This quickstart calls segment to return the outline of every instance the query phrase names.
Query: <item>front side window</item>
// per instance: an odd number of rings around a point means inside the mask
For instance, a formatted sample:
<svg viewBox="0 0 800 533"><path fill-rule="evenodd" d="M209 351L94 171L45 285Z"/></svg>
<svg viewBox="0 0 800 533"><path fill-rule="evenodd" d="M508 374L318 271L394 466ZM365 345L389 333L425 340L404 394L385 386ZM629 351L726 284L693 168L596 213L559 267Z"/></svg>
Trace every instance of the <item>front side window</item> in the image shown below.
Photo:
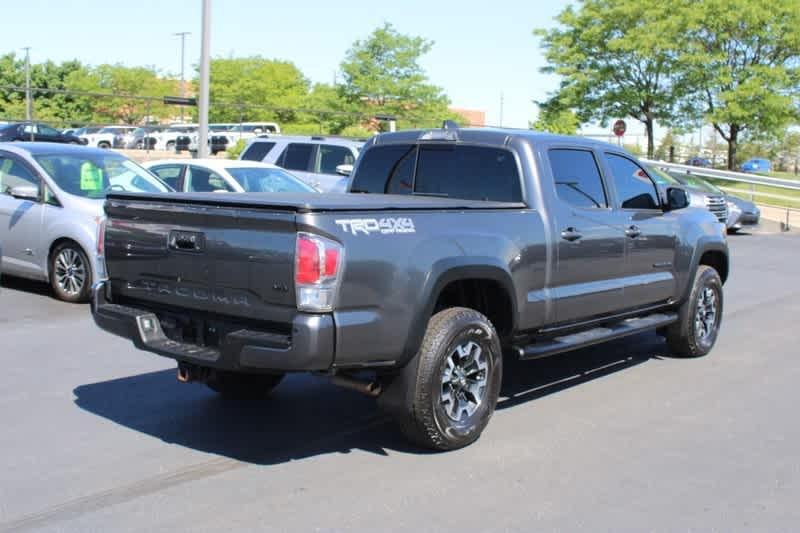
<svg viewBox="0 0 800 533"><path fill-rule="evenodd" d="M554 180L558 197L563 201L580 208L606 208L608 204L599 169L593 153L589 150L573 149L553 149L548 151L548 157Z"/></svg>
<svg viewBox="0 0 800 533"><path fill-rule="evenodd" d="M307 171L310 166L309 164L312 156L314 145L303 143L290 143L285 150L279 159L279 165L289 170L294 170Z"/></svg>
<svg viewBox="0 0 800 533"><path fill-rule="evenodd" d="M130 160L116 154L71 154L43 154L34 156L35 160L39 163L62 191L80 197L95 199L104 199L108 191L151 192L170 192L170 188L149 172Z"/></svg>
<svg viewBox="0 0 800 533"><path fill-rule="evenodd" d="M247 160L260 162L263 161L272 148L275 146L275 142L253 142L246 149L241 156L241 160Z"/></svg>
<svg viewBox="0 0 800 533"><path fill-rule="evenodd" d="M39 132L40 134L48 136L59 136L60 132L53 128L46 126L40 125L39 127L38 125Z"/></svg>
<svg viewBox="0 0 800 533"><path fill-rule="evenodd" d="M329 174L336 174L336 167L343 164L353 165L355 159L350 149L344 146L328 145L320 145L318 152L318 162L316 171L320 173Z"/></svg>
<svg viewBox="0 0 800 533"><path fill-rule="evenodd" d="M616 154L606 153L605 158L611 172L618 198L619 206L624 209L660 209L660 204L657 191L652 181L644 170L630 159Z"/></svg>
<svg viewBox="0 0 800 533"><path fill-rule="evenodd" d="M150 168L151 172L155 173L160 179L174 189L178 190L178 183L182 169L182 165L163 165Z"/></svg>
<svg viewBox="0 0 800 533"><path fill-rule="evenodd" d="M12 157L0 156L0 193L9 194L11 189L23 186L40 188L40 180L24 165L19 161Z"/></svg>

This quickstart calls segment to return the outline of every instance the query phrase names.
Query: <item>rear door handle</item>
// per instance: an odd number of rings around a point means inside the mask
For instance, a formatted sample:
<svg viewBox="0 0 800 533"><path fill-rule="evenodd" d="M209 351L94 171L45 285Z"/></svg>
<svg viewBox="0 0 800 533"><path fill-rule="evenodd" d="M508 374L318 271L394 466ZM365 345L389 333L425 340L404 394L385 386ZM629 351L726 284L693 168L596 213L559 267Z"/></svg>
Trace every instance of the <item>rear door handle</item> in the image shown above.
<svg viewBox="0 0 800 533"><path fill-rule="evenodd" d="M625 234L629 237L631 238L635 238L641 235L641 231L639 227L635 225L632 225L625 230Z"/></svg>
<svg viewBox="0 0 800 533"><path fill-rule="evenodd" d="M568 227L561 232L562 239L572 242L578 240L582 238L582 234L578 232L576 228L572 227Z"/></svg>

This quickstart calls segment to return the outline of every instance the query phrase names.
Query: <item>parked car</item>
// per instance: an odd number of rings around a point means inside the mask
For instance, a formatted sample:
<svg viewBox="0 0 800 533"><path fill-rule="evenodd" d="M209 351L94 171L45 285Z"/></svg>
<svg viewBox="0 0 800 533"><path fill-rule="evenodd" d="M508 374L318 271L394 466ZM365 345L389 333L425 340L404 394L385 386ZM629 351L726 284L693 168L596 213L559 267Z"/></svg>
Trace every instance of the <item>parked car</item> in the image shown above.
<svg viewBox="0 0 800 533"><path fill-rule="evenodd" d="M22 122L23 123L13 123L0 126L0 142L21 141L31 141L72 144L86 144L81 138L74 135L67 135L56 129L43 124Z"/></svg>
<svg viewBox="0 0 800 533"><path fill-rule="evenodd" d="M174 151L176 148L177 137L189 135L196 132L197 128L197 124L176 124L168 127L164 130L156 135L157 141L154 149L161 150Z"/></svg>
<svg viewBox="0 0 800 533"><path fill-rule="evenodd" d="M746 161L741 165L740 170L744 172L756 173L760 173L771 172L772 168L771 161L767 159L761 158L753 158Z"/></svg>
<svg viewBox="0 0 800 533"><path fill-rule="evenodd" d="M129 149L154 149L158 140L158 134L164 129L158 126L145 126L134 129L134 131L124 137L124 148Z"/></svg>
<svg viewBox="0 0 800 533"><path fill-rule="evenodd" d="M225 396L263 398L290 372L314 372L330 376L333 382L375 397L413 443L438 450L450 450L474 443L489 422L498 399L504 366L514 359L538 359L650 330L666 337L669 350L676 356L701 357L714 347L723 313L723 284L729 275L728 248L722 226L708 210L689 207L687 194L680 186L658 187L637 159L617 146L586 139L507 129L460 129L451 125L443 129L386 133L368 142L353 171L350 194L111 194L106 204L105 260L109 276L93 291L93 317L100 328L133 341L136 347L176 360L180 382L198 381Z"/></svg>
<svg viewBox="0 0 800 533"><path fill-rule="evenodd" d="M88 134L92 134L97 132L101 130L104 126L85 126L87 127L82 127L75 130L74 135L80 137Z"/></svg>
<svg viewBox="0 0 800 533"><path fill-rule="evenodd" d="M57 297L65 301L80 302L88 299L93 281L103 278L102 264L97 261L97 234L104 217L103 202L108 191L167 192L172 190L149 172L120 154L95 148L49 143L0 143L0 240L4 245L4 258L2 269L4 274L49 281Z"/></svg>
<svg viewBox="0 0 800 533"><path fill-rule="evenodd" d="M694 156L685 161L684 165L687 165L708 168L712 166L712 165L710 160L706 158L698 156Z"/></svg>
<svg viewBox="0 0 800 533"><path fill-rule="evenodd" d="M319 136L268 136L252 138L240 155L241 160L261 161L278 165L290 171L314 187L324 192L344 192L349 184L349 173L364 143L349 139Z"/></svg>
<svg viewBox="0 0 800 533"><path fill-rule="evenodd" d="M281 168L271 164L248 161L217 159L192 159L190 160L162 160L146 162L142 165L155 174L177 191L197 192L319 192L312 187Z"/></svg>
<svg viewBox="0 0 800 533"><path fill-rule="evenodd" d="M720 190L715 191L685 183L679 179L678 175L673 175L654 165L650 165L648 169L652 178L657 183L663 186L681 186L689 195L690 201L690 205L697 207L702 207L706 208L714 214L721 223L725 224L726 228L730 228L738 223L737 213L730 213L729 204L725 196L725 193Z"/></svg>
<svg viewBox="0 0 800 533"><path fill-rule="evenodd" d="M718 195L723 195L726 199L729 212L729 221L727 225L728 230L733 233L741 229L743 225L751 225L758 224L760 219L760 209L751 201L727 193L712 183L700 177L689 174L676 174L674 177L681 183L689 187L712 193Z"/></svg>
<svg viewBox="0 0 800 533"><path fill-rule="evenodd" d="M134 132L137 128L133 126L107 126L94 133L83 134L82 138L86 140L86 145L88 146L106 149L111 148L125 148L125 142L124 137Z"/></svg>

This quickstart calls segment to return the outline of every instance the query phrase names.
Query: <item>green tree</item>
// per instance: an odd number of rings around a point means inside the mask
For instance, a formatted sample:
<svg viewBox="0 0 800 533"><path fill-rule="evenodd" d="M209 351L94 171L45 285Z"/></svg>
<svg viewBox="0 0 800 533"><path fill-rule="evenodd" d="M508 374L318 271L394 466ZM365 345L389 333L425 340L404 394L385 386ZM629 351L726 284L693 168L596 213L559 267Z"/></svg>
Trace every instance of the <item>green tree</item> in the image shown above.
<svg viewBox="0 0 800 533"><path fill-rule="evenodd" d="M580 122L576 113L557 98L542 102L535 102L540 110L536 120L529 125L531 129L555 134L568 135L574 135L578 130L580 126Z"/></svg>
<svg viewBox="0 0 800 533"><path fill-rule="evenodd" d="M676 49L682 44L682 28L685 19L682 15L688 0L583 0L576 8L569 6L557 16L558 28L534 30L534 34L539 37L549 64L541 71L560 75L562 79L557 98L576 110L580 122L599 121L605 126L611 119L629 117L644 123L648 139L647 155L652 157L654 150L653 130L655 121L671 122L675 117L676 105L683 90L671 74L675 66Z"/></svg>
<svg viewBox="0 0 800 533"><path fill-rule="evenodd" d="M209 117L212 122L223 122L269 120L277 120L282 123L297 121L297 110L302 109L309 93L309 82L298 68L292 62L268 59L258 56L241 58L216 58L211 60L210 77L210 100L215 104L211 106Z"/></svg>
<svg viewBox="0 0 800 533"><path fill-rule="evenodd" d="M387 114L401 118L400 123L410 126L425 127L431 124L440 125L442 120L452 118L464 120L460 116L448 110L449 100L441 88L431 84L419 63L420 58L432 48L433 42L423 38L401 34L391 24L387 23L375 30L365 40L357 40L349 50L340 67L345 81L340 87L341 94L346 101L354 105L365 115Z"/></svg>
<svg viewBox="0 0 800 533"><path fill-rule="evenodd" d="M23 87L25 82L24 67L24 60L20 59L13 52L0 56L0 87L0 116L4 119L18 119L25 116L25 99L24 91L12 89L9 87Z"/></svg>
<svg viewBox="0 0 800 533"><path fill-rule="evenodd" d="M800 74L800 3L796 0L698 0L694 5L685 40L686 50L680 54L680 70L686 84L695 89L686 101L687 107L693 108L711 123L728 145L728 168L733 169L737 162L737 146L742 134L748 134L754 139L781 133L797 116L797 93Z"/></svg>

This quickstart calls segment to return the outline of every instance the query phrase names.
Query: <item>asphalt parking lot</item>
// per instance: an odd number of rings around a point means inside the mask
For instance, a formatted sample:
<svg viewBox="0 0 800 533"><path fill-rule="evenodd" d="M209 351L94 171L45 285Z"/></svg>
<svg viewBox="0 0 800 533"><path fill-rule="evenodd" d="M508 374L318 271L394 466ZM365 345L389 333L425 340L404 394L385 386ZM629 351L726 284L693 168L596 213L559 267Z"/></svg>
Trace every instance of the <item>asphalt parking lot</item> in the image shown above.
<svg viewBox="0 0 800 533"><path fill-rule="evenodd" d="M269 401L247 404L222 402L203 386L179 384L171 361L136 351L130 343L102 332L91 321L87 306L55 302L44 285L4 278L0 298L0 423L0 531L41 530L75 531L338 530L494 530L633 530L676 531L795 530L800 523L800 350L797 339L800 322L800 234L749 235L731 236L732 274L725 288L725 311L720 339L711 355L694 361L669 358L662 340L651 333L547 360L508 365L500 405L484 436L472 447L447 454L428 454L409 447L369 398L331 386L321 378L299 375L285 380Z"/></svg>

